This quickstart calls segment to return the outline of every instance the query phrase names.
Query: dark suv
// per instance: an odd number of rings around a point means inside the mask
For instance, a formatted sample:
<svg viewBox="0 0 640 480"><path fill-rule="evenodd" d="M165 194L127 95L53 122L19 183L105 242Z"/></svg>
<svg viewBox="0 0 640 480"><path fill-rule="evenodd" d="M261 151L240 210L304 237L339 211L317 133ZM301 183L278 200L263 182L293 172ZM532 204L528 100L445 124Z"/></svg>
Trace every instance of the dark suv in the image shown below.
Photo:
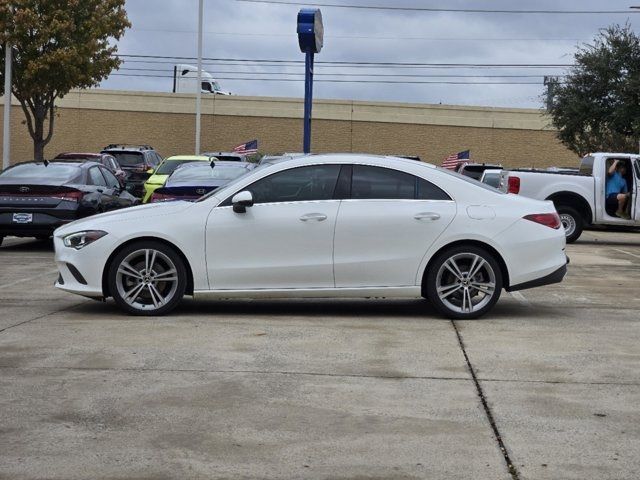
<svg viewBox="0 0 640 480"><path fill-rule="evenodd" d="M149 145L133 145L111 144L104 148L101 153L105 153L115 157L121 167L128 175L126 180L127 190L137 197L142 197L144 182L150 177L150 170L154 169L162 162L163 158Z"/></svg>

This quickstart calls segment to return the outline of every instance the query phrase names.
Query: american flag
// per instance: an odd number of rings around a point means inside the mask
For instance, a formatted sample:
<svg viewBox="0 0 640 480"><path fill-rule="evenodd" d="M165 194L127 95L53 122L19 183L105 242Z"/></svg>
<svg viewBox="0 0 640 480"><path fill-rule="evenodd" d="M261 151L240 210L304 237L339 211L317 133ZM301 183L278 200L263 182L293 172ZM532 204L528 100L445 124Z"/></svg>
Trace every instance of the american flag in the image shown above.
<svg viewBox="0 0 640 480"><path fill-rule="evenodd" d="M237 146L232 150L236 153L244 154L248 155L257 153L258 149L258 140L257 139L250 141Z"/></svg>
<svg viewBox="0 0 640 480"><path fill-rule="evenodd" d="M459 153L450 155L446 157L441 166L446 169L455 170L462 164L467 163L470 158L470 149Z"/></svg>

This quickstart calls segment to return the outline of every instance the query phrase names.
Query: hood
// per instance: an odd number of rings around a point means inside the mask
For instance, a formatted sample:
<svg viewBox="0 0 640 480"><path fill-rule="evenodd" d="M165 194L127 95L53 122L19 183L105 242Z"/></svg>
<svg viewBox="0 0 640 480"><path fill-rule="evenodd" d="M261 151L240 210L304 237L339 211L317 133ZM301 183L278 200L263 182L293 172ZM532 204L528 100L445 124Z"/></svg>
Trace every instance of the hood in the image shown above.
<svg viewBox="0 0 640 480"><path fill-rule="evenodd" d="M103 230L108 231L110 226L115 222L126 221L130 221L144 218L146 220L152 217L172 215L177 214L192 206L193 202L183 201L174 201L172 202L166 202L147 204L128 208L96 215L67 224L55 230L54 235L60 236L79 231L86 230Z"/></svg>

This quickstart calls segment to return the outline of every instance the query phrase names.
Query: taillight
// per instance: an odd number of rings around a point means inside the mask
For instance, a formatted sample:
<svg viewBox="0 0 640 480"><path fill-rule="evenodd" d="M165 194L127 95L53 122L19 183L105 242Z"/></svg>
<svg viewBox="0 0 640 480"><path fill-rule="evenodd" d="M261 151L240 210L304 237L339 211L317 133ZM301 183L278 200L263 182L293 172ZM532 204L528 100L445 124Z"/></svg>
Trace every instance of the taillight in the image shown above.
<svg viewBox="0 0 640 480"><path fill-rule="evenodd" d="M561 221L559 215L555 212L553 213L548 213L532 214L524 216L523 218L530 221L549 227L555 229L559 229L561 225Z"/></svg>
<svg viewBox="0 0 640 480"><path fill-rule="evenodd" d="M176 196L159 193L155 193L154 191L150 200L151 203L162 202L167 201L174 200L177 198L175 197Z"/></svg>
<svg viewBox="0 0 640 480"><path fill-rule="evenodd" d="M84 197L84 193L80 191L70 191L66 192L58 193L50 195L50 197L66 201L79 202Z"/></svg>
<svg viewBox="0 0 640 480"><path fill-rule="evenodd" d="M520 190L520 178L515 176L509 176L508 179L508 193L518 194Z"/></svg>

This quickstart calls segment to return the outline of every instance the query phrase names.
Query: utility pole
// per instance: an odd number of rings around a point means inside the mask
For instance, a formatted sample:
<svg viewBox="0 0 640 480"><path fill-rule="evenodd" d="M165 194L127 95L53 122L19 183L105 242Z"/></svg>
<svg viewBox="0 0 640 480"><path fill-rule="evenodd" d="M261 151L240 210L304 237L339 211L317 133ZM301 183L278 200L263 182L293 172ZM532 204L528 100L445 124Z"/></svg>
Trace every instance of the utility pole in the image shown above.
<svg viewBox="0 0 640 480"><path fill-rule="evenodd" d="M196 113L195 154L200 155L201 120L202 78L202 55L203 33L203 0L199 0L198 23L197 70L196 101Z"/></svg>
<svg viewBox="0 0 640 480"><path fill-rule="evenodd" d="M9 167L10 163L10 118L11 110L12 60L12 45L7 41L5 45L4 97L3 118L3 151L2 168L3 170Z"/></svg>
<svg viewBox="0 0 640 480"><path fill-rule="evenodd" d="M546 101L546 107L547 111L550 111L553 105L553 101L555 94L555 87L558 85L559 79L557 76L544 76L544 84L547 88Z"/></svg>

